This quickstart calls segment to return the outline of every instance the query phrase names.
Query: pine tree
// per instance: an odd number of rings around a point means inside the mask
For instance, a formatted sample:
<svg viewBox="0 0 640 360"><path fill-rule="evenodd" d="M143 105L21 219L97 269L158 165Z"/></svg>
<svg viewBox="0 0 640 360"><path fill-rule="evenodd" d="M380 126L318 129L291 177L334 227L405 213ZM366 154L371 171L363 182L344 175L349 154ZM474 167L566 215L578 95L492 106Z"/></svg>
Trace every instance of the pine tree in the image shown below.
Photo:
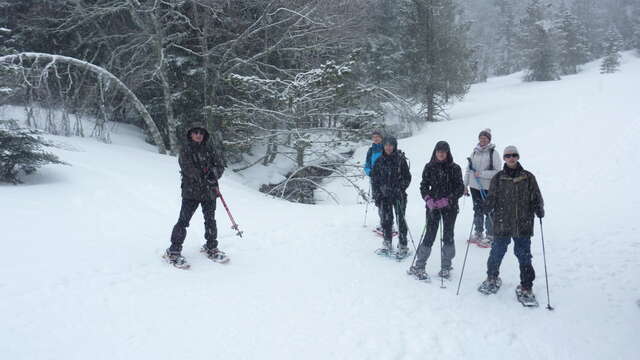
<svg viewBox="0 0 640 360"><path fill-rule="evenodd" d="M401 51L399 35L399 25L397 19L398 8L395 0L374 0L369 5L370 13L368 17L367 36L365 47L360 61L363 65L368 82L380 86L392 86L400 65L398 60L399 54Z"/></svg>
<svg viewBox="0 0 640 360"><path fill-rule="evenodd" d="M21 172L28 175L33 173L40 167L47 164L65 164L56 156L41 150L45 144L41 138L34 137L32 131L24 130L20 130L0 129L0 182L7 182L15 184L21 183L19 176Z"/></svg>
<svg viewBox="0 0 640 360"><path fill-rule="evenodd" d="M589 51L591 55L591 59L600 58L603 54L603 49L602 45L604 37L606 33L606 27L604 21L605 17L598 3L598 0L573 0L571 8L571 13L575 15L581 25L585 29L585 33L589 47Z"/></svg>
<svg viewBox="0 0 640 360"><path fill-rule="evenodd" d="M472 53L467 44L467 36L469 24L460 22L460 11L453 0L405 0L402 7L401 20L405 26L403 32L402 43L404 50L401 60L404 72L402 79L404 87L410 96L414 96L426 106L426 121L434 121L441 116L448 101L455 96L464 96L468 91L470 84L474 77L472 66Z"/></svg>
<svg viewBox="0 0 640 360"><path fill-rule="evenodd" d="M545 11L548 5L542 4L540 0L531 0L526 11L526 16L520 21L521 35L521 43L527 67L527 72L525 77L525 81L550 81L559 79L558 69L556 61L557 54L556 48L551 34L552 24L546 18Z"/></svg>
<svg viewBox="0 0 640 360"><path fill-rule="evenodd" d="M513 3L509 0L495 0L494 5L497 7L499 20L496 42L497 44L496 67L495 71L497 75L506 75L518 71L522 68L522 58L521 54L518 50L516 27L516 14Z"/></svg>
<svg viewBox="0 0 640 360"><path fill-rule="evenodd" d="M558 40L559 56L559 65L562 74L575 74L579 71L578 66L587 62L590 57L588 41L586 37L584 27L579 23L577 18L565 7L563 2L556 17L555 32Z"/></svg>
<svg viewBox="0 0 640 360"><path fill-rule="evenodd" d="M620 52L623 47L623 40L621 36L615 27L616 26L611 26L609 30L605 39L604 46L605 56L601 64L600 71L602 73L613 73L617 71L620 65L621 56Z"/></svg>

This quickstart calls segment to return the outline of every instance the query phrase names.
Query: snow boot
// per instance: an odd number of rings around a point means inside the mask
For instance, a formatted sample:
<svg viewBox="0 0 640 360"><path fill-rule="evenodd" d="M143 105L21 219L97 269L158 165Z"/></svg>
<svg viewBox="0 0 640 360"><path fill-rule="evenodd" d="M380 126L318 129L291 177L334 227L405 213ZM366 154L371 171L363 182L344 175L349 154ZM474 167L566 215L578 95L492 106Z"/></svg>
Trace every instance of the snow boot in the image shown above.
<svg viewBox="0 0 640 360"><path fill-rule="evenodd" d="M395 252L395 256L398 261L402 260L408 256L409 256L409 250L407 246L408 245L398 245L397 251Z"/></svg>
<svg viewBox="0 0 640 360"><path fill-rule="evenodd" d="M477 246L483 248L489 248L492 246L493 236L487 235L488 236L478 239L478 241L476 243Z"/></svg>
<svg viewBox="0 0 640 360"><path fill-rule="evenodd" d="M189 269L190 267L185 258L178 252L171 252L168 248L163 255L163 259L168 263L177 268L182 269Z"/></svg>
<svg viewBox="0 0 640 360"><path fill-rule="evenodd" d="M490 276L479 286L478 291L486 295L493 294L497 293L503 283L499 277Z"/></svg>
<svg viewBox="0 0 640 360"><path fill-rule="evenodd" d="M417 280L426 282L430 282L430 277L426 272L424 269L417 268L416 266L412 266L407 270L407 274L411 276L414 276Z"/></svg>
<svg viewBox="0 0 640 360"><path fill-rule="evenodd" d="M522 285L518 285L516 289L516 295L518 300L523 306L528 307L538 307L539 305L537 300L531 289L524 288Z"/></svg>
<svg viewBox="0 0 640 360"><path fill-rule="evenodd" d="M445 279L450 279L451 273L450 274L451 268L443 268L438 272L438 276Z"/></svg>
<svg viewBox="0 0 640 360"><path fill-rule="evenodd" d="M469 238L468 242L474 244L478 244L479 241L484 237L482 232L477 232L477 231Z"/></svg>
<svg viewBox="0 0 640 360"><path fill-rule="evenodd" d="M222 251L217 248L210 248L205 245L201 248L201 252L203 253L211 260L218 263L226 263L230 260L228 256Z"/></svg>

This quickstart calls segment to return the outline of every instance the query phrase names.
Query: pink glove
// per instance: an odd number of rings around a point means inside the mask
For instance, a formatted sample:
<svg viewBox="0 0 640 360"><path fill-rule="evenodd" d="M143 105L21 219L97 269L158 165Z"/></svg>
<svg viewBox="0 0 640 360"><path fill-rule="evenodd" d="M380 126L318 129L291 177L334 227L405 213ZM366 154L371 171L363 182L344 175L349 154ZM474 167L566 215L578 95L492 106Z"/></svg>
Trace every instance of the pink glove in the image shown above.
<svg viewBox="0 0 640 360"><path fill-rule="evenodd" d="M436 207L436 201L428 195L424 198L426 202L426 207L432 210Z"/></svg>
<svg viewBox="0 0 640 360"><path fill-rule="evenodd" d="M435 201L435 206L437 209L444 208L449 206L449 199L445 197Z"/></svg>

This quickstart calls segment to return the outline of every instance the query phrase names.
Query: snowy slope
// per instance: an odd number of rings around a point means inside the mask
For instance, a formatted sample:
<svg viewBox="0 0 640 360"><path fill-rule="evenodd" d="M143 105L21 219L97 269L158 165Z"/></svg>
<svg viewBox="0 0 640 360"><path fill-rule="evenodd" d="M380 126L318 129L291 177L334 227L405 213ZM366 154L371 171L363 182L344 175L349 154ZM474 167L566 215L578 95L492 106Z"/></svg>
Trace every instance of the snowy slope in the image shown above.
<svg viewBox="0 0 640 360"><path fill-rule="evenodd" d="M380 240L363 226L364 209L341 183L332 184L343 205L302 206L272 199L244 186L245 180L230 172L222 180L222 190L246 236L242 240L234 236L221 205L217 214L221 246L233 258L230 265L213 264L197 253L203 237L201 212L194 215L183 254L193 263L190 272L172 269L160 261L180 206L177 159L156 154L154 148L143 143L141 135L127 127L117 128L112 146L89 139L49 137L68 146L54 151L72 167L48 166L21 186L0 185L1 239L5 255L0 263L0 353L3 359L430 359L636 359L640 350L636 340L640 317L636 300L640 298L638 226L640 199L634 186L640 166L636 143L640 136L640 110L635 89L640 73L640 59L626 54L621 73L600 76L594 63L583 73L557 82L524 84L516 74L473 87L471 94L451 111L454 121L429 125L423 133L399 142L411 161L413 180L409 193L408 222L416 244L424 223L424 205L418 194L421 171L437 140L449 140L456 162L463 164L481 129L490 127L500 150L511 143L519 147L523 166L536 174L545 199L547 216L544 220L552 304L557 310L523 309L514 299L513 290L518 282L517 263L510 251L502 264L503 289L496 296L484 297L474 290L483 279L488 250L471 247L460 296L454 295L472 215L470 199L462 200L456 232L455 280L441 290L438 283L420 284L403 274L409 262L397 263L372 255ZM546 304L539 227L533 240L534 265L538 275L534 288L542 305ZM437 272L439 260L437 249L427 266L429 273ZM371 208L367 223L375 222ZM364 148L355 155L364 157Z"/></svg>

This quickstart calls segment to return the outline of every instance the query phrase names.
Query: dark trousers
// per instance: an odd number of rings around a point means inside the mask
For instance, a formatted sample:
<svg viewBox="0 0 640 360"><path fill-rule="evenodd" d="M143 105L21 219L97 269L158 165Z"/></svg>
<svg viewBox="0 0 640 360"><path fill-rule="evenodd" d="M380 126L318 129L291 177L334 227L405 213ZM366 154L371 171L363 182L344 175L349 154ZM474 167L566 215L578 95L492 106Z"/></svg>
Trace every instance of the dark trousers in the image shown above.
<svg viewBox="0 0 640 360"><path fill-rule="evenodd" d="M474 227L476 232L482 233L486 225L487 235L489 236L493 236L493 227L492 221L489 215L485 213L485 200L488 195L488 191L486 189L484 192L485 198L484 200L479 189L470 188L471 193L473 202L474 218Z"/></svg>
<svg viewBox="0 0 640 360"><path fill-rule="evenodd" d="M405 215L406 207L407 203L405 199L397 200L393 200L383 199L379 205L382 221L383 235L384 241L392 242L392 231L394 219L394 210L398 222L399 236L399 243L403 246L407 246L407 234L408 230Z"/></svg>
<svg viewBox="0 0 640 360"><path fill-rule="evenodd" d="M202 201L191 199L185 199L183 198L178 222L174 225L171 237L171 242L170 251L180 253L187 233L186 229L189 225L191 219L199 205L201 205L204 218L205 232L206 246L210 248L217 248L218 243L217 238L217 228L215 219L216 201L214 200Z"/></svg>
<svg viewBox="0 0 640 360"><path fill-rule="evenodd" d="M521 284L524 289L531 289L535 276L535 272L531 262L532 257L530 248L531 246L531 237L518 237L513 238L514 244L514 253L519 262ZM506 252L511 239L511 237L496 237L493 242L489 257L487 264L487 274L490 276L498 276L501 263Z"/></svg>
<svg viewBox="0 0 640 360"><path fill-rule="evenodd" d="M441 259L441 269L447 269L451 268L452 260L455 256L454 229L455 223L457 216L457 209L448 208L427 210L426 215L426 230L425 235L420 244L417 253L415 267L424 269L427 261L430 256L432 247L435 241L439 227L440 220L442 219L443 225L443 239Z"/></svg>

